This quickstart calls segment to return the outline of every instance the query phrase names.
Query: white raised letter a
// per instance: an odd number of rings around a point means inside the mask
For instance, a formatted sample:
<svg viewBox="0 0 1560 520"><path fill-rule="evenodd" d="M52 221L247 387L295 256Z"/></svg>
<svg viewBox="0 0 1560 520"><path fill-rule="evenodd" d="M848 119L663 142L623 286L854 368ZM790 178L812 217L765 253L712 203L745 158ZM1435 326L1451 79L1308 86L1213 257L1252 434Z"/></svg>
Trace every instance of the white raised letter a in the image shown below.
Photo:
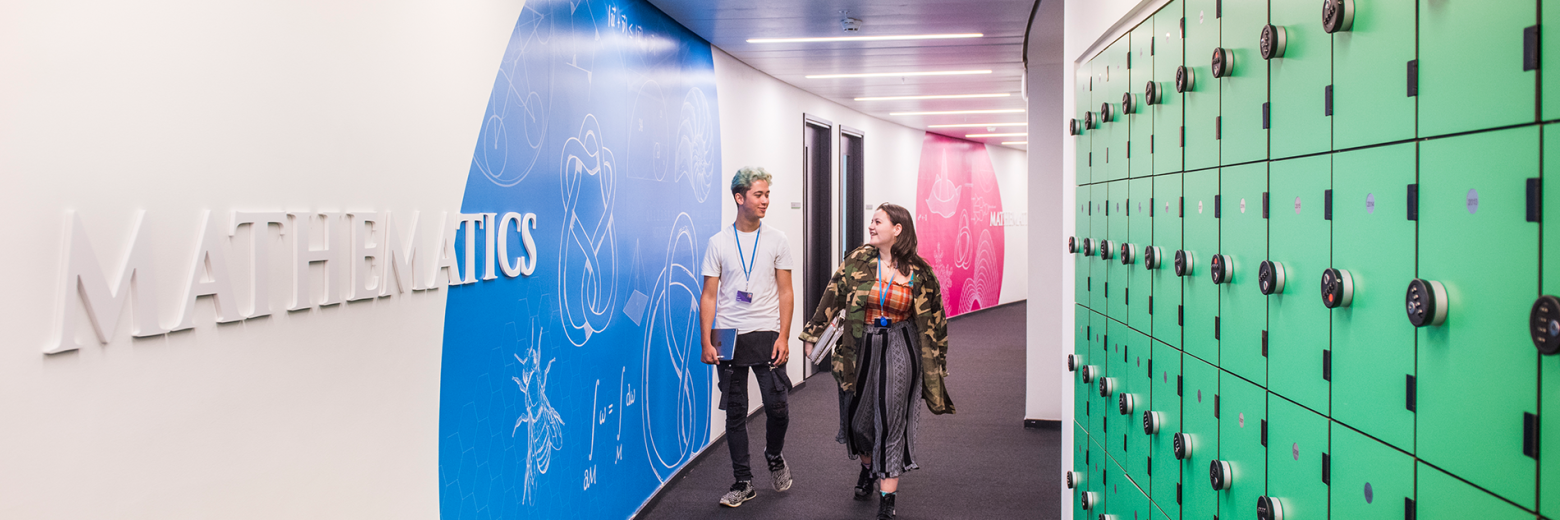
<svg viewBox="0 0 1560 520"><path fill-rule="evenodd" d="M56 317L56 336L44 346L43 353L50 354L72 351L80 348L74 337L79 327L76 301L80 303L100 342L106 344L114 337L126 302L131 301L134 318L131 331L134 337L143 337L163 334L169 331L160 325L156 305L156 283L149 268L149 253L140 232L144 214L144 210L133 216L129 244L119 266L115 284L111 287L78 215L73 212L68 216L64 274Z"/></svg>

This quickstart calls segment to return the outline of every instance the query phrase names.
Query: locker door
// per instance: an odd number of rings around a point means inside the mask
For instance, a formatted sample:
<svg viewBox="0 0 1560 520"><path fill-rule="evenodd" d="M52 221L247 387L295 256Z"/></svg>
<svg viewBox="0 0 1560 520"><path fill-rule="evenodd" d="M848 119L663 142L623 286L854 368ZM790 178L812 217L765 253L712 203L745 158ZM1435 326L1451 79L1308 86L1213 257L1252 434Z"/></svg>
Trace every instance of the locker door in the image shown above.
<svg viewBox="0 0 1560 520"><path fill-rule="evenodd" d="M1094 255L1089 259L1090 267L1090 278L1087 282L1090 292L1090 307L1096 311L1103 313L1107 311L1107 285L1109 272L1107 262L1098 255L1102 241L1110 238L1111 231L1108 226L1108 217L1106 210L1109 200L1108 184L1098 183L1090 186L1092 204L1090 219L1090 230L1095 242Z"/></svg>
<svg viewBox="0 0 1560 520"><path fill-rule="evenodd" d="M1448 313L1444 324L1421 327L1418 332L1418 457L1524 507L1534 507L1534 459L1524 454L1524 424L1529 414L1537 414L1536 354L1526 333L1529 308L1537 296L1538 224L1526 221L1526 179L1539 176L1539 128L1528 127L1427 141L1420 145L1419 214L1420 219L1418 277L1444 284ZM1470 240L1499 245L1497 254L1489 254L1469 245ZM1492 377L1491 368L1510 377Z"/></svg>
<svg viewBox="0 0 1560 520"><path fill-rule="evenodd" d="M1107 258L1102 258L1103 264L1107 273L1106 278L1105 297L1107 304L1107 315L1116 320L1124 322L1128 319L1126 290L1131 284L1129 277L1130 270L1119 261L1119 248L1121 244L1128 243L1130 232L1127 205L1129 194L1129 182L1124 179L1107 183L1108 199L1106 210L1108 215L1107 236L1111 249Z"/></svg>
<svg viewBox="0 0 1560 520"><path fill-rule="evenodd" d="M1524 62L1526 31L1531 27L1536 31L1537 4L1533 1L1419 0L1419 132L1422 137L1493 128L1534 121L1536 102L1536 62L1529 69Z"/></svg>
<svg viewBox="0 0 1560 520"><path fill-rule="evenodd" d="M1219 220L1214 218L1216 197L1219 189L1219 170L1211 169L1184 174L1185 186L1184 248L1192 259L1192 267L1183 278L1184 303L1183 338L1185 352L1214 363L1219 361L1219 341L1214 335L1214 326L1220 307L1218 286L1212 283L1209 273L1210 259L1220 250Z"/></svg>
<svg viewBox="0 0 1560 520"><path fill-rule="evenodd" d="M1329 422L1327 418L1306 409L1275 394L1268 395L1267 451L1267 496L1280 504L1285 518L1328 518L1328 487L1322 479L1322 454L1329 451Z"/></svg>
<svg viewBox="0 0 1560 520"><path fill-rule="evenodd" d="M1542 411L1540 415L1540 476L1540 513L1548 517L1560 517L1560 399L1541 399ZM1544 133L1544 172L1547 178L1543 185L1544 205L1553 211L1560 206L1560 134L1560 130L1546 126ZM1542 295L1560 295L1560 225L1542 225L1543 240ZM1541 396L1560 396L1560 355L1539 356ZM1556 6L1556 10L1551 13L1560 12L1560 6ZM1551 216L1550 223L1558 222Z"/></svg>
<svg viewBox="0 0 1560 520"><path fill-rule="evenodd" d="M1111 407L1114 403L1101 396L1098 390L1100 377L1114 377L1114 368L1111 357L1111 320L1099 313L1093 313L1091 317L1091 327L1094 333L1093 345L1095 350L1091 357L1091 361L1096 369L1095 380L1088 390L1090 424L1089 429L1096 443L1105 443L1111 432L1119 433L1119 427L1113 429ZM1099 454L1103 457L1108 456L1108 452L1102 450Z"/></svg>
<svg viewBox="0 0 1560 520"><path fill-rule="evenodd" d="M1331 221L1324 219L1325 194L1331 187L1331 156L1318 156L1270 162L1269 228L1270 232L1268 259L1283 268L1284 286L1268 296L1268 382L1270 391L1322 413L1329 412L1330 384L1322 375L1322 351L1329 349L1329 315L1326 308L1319 304L1316 283L1319 274L1328 267L1331 253Z"/></svg>
<svg viewBox="0 0 1560 520"><path fill-rule="evenodd" d="M1181 484L1182 464L1174 455L1173 435L1181 430L1181 414L1182 356L1180 351L1161 342L1154 342L1152 356L1153 373L1151 384L1151 399L1149 410L1155 413L1158 423L1157 431L1145 435L1151 440L1151 495L1153 500L1170 520L1179 520L1180 510L1176 491Z"/></svg>
<svg viewBox="0 0 1560 520"><path fill-rule="evenodd" d="M1329 491L1332 517L1353 520L1400 520L1413 517L1404 513L1415 498L1414 458L1338 423L1331 423L1330 480Z"/></svg>
<svg viewBox="0 0 1560 520"><path fill-rule="evenodd" d="M1220 143L1218 129L1220 110L1221 82L1211 74L1211 57L1215 49L1220 46L1220 20L1216 15L1220 0L1185 0L1185 33L1184 66L1192 72L1192 88L1185 93L1186 106L1184 114L1185 168L1191 170L1213 167L1219 165Z"/></svg>
<svg viewBox="0 0 1560 520"><path fill-rule="evenodd" d="M1099 438L1091 438L1091 446L1092 454L1090 462L1090 471L1089 478L1093 484L1090 490L1097 493L1099 503L1094 506L1085 518L1095 518L1108 510L1110 495L1109 489L1114 480L1120 478L1120 473L1115 471L1114 464L1110 461L1105 449L1099 443Z"/></svg>
<svg viewBox="0 0 1560 520"><path fill-rule="evenodd" d="M1152 335L1157 339L1178 348L1182 345L1182 278L1176 275L1173 262L1175 252L1182 249L1182 173L1157 176L1153 178L1152 216L1153 222L1153 246L1157 248L1155 254L1160 258L1158 267L1148 271L1152 284L1151 308L1152 312Z"/></svg>
<svg viewBox="0 0 1560 520"><path fill-rule="evenodd" d="M1421 462L1417 466L1418 499L1416 503L1417 520L1447 520L1477 518L1481 520L1505 520L1532 519L1534 515L1454 477Z"/></svg>
<svg viewBox="0 0 1560 520"><path fill-rule="evenodd" d="M1110 381L1114 386L1107 395L1102 396L1102 415L1108 425L1105 429L1108 434L1098 436L1107 449L1108 455L1120 465L1127 466L1129 443L1134 432L1133 423L1130 418L1119 413L1118 400L1122 394L1130 394L1132 378L1140 374L1130 356L1134 333L1126 325L1112 319L1108 321L1110 369L1107 373Z"/></svg>
<svg viewBox="0 0 1560 520"><path fill-rule="evenodd" d="M1545 17L1550 23L1540 23L1540 43L1542 48L1539 54L1542 91L1541 96L1542 120L1548 121L1560 119L1560 74L1550 74L1554 72L1560 72L1560 24L1554 23L1557 19L1554 13L1560 13L1560 0L1540 0L1540 11L1550 13Z"/></svg>
<svg viewBox="0 0 1560 520"><path fill-rule="evenodd" d="M1133 328L1146 333L1151 331L1153 317L1149 305L1153 294L1152 271L1145 269L1143 255L1146 248L1154 244L1153 235L1154 221L1150 213L1153 205L1154 180L1149 177L1129 180L1129 195L1124 206L1130 229L1125 243L1131 244L1132 256L1129 263L1121 263L1126 282L1123 286L1123 300L1128 309L1127 321Z"/></svg>
<svg viewBox="0 0 1560 520"><path fill-rule="evenodd" d="M1334 154L1332 268L1347 272L1352 280L1353 300L1350 305L1331 309L1331 350L1328 356L1332 387L1332 417L1409 453L1415 452L1415 413L1408 408L1408 378L1417 376L1415 366L1416 345L1412 325L1406 321L1402 295L1408 281L1415 276L1416 221L1408 220L1408 188L1416 182L1416 144L1395 145ZM1318 290L1324 272L1315 268L1296 277L1310 304L1324 308ZM1298 373L1322 374L1325 337L1311 347L1312 364L1300 363Z"/></svg>
<svg viewBox="0 0 1560 520"><path fill-rule="evenodd" d="M1214 414L1215 397L1219 390L1219 372L1217 368L1193 357L1183 357L1182 431L1190 437L1192 448L1188 458L1182 460L1182 516L1190 520L1211 518L1219 513L1219 495L1209 486L1209 468L1211 462L1218 459L1220 454L1220 431L1218 418Z"/></svg>
<svg viewBox="0 0 1560 520"><path fill-rule="evenodd" d="M1333 83L1332 87L1333 149L1338 150L1414 138L1418 97L1413 96L1407 79L1416 55L1416 0L1372 0L1354 3L1357 7L1351 28L1333 34ZM1317 92L1325 100L1327 91Z"/></svg>
<svg viewBox="0 0 1560 520"><path fill-rule="evenodd" d="M1144 86L1155 78L1154 57L1152 53L1154 41L1154 29L1152 20L1146 20L1130 33L1130 55L1128 59L1128 79L1124 81L1119 96L1132 98L1130 112L1123 106L1123 117L1130 130L1128 156L1130 177L1145 177L1153 174L1153 156L1152 139L1155 129L1153 122L1153 111L1144 98Z"/></svg>
<svg viewBox="0 0 1560 520"><path fill-rule="evenodd" d="M1092 138L1094 130L1086 127L1086 122L1093 122L1091 112L1097 109L1090 106L1092 101L1092 61L1078 65L1075 73L1074 112L1077 134L1073 136L1075 151L1075 161L1076 183L1080 185L1091 183L1092 155Z"/></svg>
<svg viewBox="0 0 1560 520"><path fill-rule="evenodd" d="M1126 84L1130 78L1125 64L1130 50L1130 43L1127 38L1120 38L1095 58L1096 83L1093 97L1095 109L1102 112L1109 106L1109 117L1103 118L1095 144L1096 162L1103 158L1105 169L1105 180L1125 179L1128 175L1128 141L1130 137L1130 130L1127 118L1123 117L1121 109L1121 94L1127 90Z"/></svg>
<svg viewBox="0 0 1560 520"><path fill-rule="evenodd" d="M1221 158L1220 164L1225 165L1244 163L1268 158L1268 127L1263 120L1263 110L1269 100L1269 67L1260 54L1258 43L1262 27L1268 23L1268 2L1221 2L1222 15L1220 21L1221 45L1233 59L1233 65L1226 76L1217 80L1220 84L1221 102L1220 110ZM1212 63L1212 52L1207 55L1190 57Z"/></svg>
<svg viewBox="0 0 1560 520"><path fill-rule="evenodd" d="M1214 411L1218 415L1220 444L1218 460L1226 462L1234 473L1227 490L1216 492L1221 500L1220 513L1233 517L1240 517L1253 510L1258 498L1267 494L1267 451L1262 434L1263 422L1267 420L1267 393L1259 386L1226 372L1220 371L1220 388ZM1204 486L1213 487L1205 481Z"/></svg>
<svg viewBox="0 0 1560 520"><path fill-rule="evenodd" d="M1093 351L1090 347L1093 331L1091 325L1092 312L1082 305L1077 305L1075 309L1075 332L1074 353L1078 358L1079 367L1071 373L1074 384L1074 418L1080 429L1087 433L1091 424L1092 408L1089 400L1090 392L1093 388L1090 383L1084 382L1083 377L1085 371L1083 368L1092 365Z"/></svg>
<svg viewBox="0 0 1560 520"><path fill-rule="evenodd" d="M1120 465L1110 469L1116 474L1124 476L1110 482L1108 491L1110 495L1107 499L1107 513L1120 520L1139 518L1148 518L1149 508L1148 499L1138 485Z"/></svg>
<svg viewBox="0 0 1560 520"><path fill-rule="evenodd" d="M1285 43L1282 55L1270 58L1270 106L1271 156L1276 159L1331 150L1332 122L1325 109L1325 88L1332 83L1332 40L1317 21L1316 2L1312 0L1271 0L1270 23L1284 30Z"/></svg>
<svg viewBox="0 0 1560 520"><path fill-rule="evenodd" d="M1185 103L1183 94L1177 93L1175 87L1175 76L1177 68L1182 65L1184 41L1181 25L1183 15L1182 0L1174 0L1165 5L1151 18L1154 29L1154 80L1160 96L1159 102L1152 106L1153 137L1151 142L1154 150L1153 172L1158 174L1183 171L1183 145L1181 135ZM1148 83L1133 86L1140 92L1145 90Z"/></svg>
<svg viewBox="0 0 1560 520"><path fill-rule="evenodd" d="M1081 426L1076 426L1073 441L1073 462L1072 469L1077 479L1072 491L1072 503L1073 519L1086 519L1091 516L1082 507L1082 494L1093 490L1090 467L1091 463L1090 439L1086 430Z"/></svg>
<svg viewBox="0 0 1560 520"><path fill-rule="evenodd" d="M1148 336L1134 330L1128 330L1122 353L1117 359L1122 361L1127 370L1118 372L1122 377L1125 388L1123 392L1130 397L1130 407L1123 415L1119 397L1115 411L1121 419L1122 428L1121 433L1126 438L1125 448L1118 460L1131 478L1146 490L1150 485L1151 438L1142 432L1142 413L1151 407L1152 343Z"/></svg>
<svg viewBox="0 0 1560 520"><path fill-rule="evenodd" d="M1077 251L1073 253L1075 276L1074 298L1076 302L1087 307L1091 305L1091 269L1093 264L1092 259L1083 248L1083 243L1086 238L1091 245L1097 242L1100 238L1091 234L1091 225L1092 191L1089 186L1078 186L1075 190L1075 203L1077 210L1075 217L1075 236Z"/></svg>
<svg viewBox="0 0 1560 520"><path fill-rule="evenodd" d="M1222 168L1219 204L1216 217L1220 231L1219 250L1229 265L1222 266L1227 274L1233 266L1233 276L1219 284L1219 317L1214 328L1220 350L1218 359L1221 367L1259 385L1266 386L1268 369L1262 343L1267 324L1267 300L1258 288L1258 266L1267 255L1268 239L1267 219L1263 215L1263 198L1267 191L1268 169L1266 162ZM1214 261L1210 258L1208 265L1210 274L1214 271ZM1213 282L1209 275L1205 281Z"/></svg>

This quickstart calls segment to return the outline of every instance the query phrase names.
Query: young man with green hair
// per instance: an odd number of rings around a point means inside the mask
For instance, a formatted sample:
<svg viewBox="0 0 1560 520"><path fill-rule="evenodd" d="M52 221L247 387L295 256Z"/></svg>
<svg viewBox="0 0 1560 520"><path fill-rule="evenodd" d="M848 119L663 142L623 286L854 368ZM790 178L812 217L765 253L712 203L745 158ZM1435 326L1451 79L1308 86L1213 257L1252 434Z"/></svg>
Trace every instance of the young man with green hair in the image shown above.
<svg viewBox="0 0 1560 520"><path fill-rule="evenodd" d="M769 205L771 175L762 168L744 167L732 178L731 190L738 212L734 223L709 239L702 268L704 283L700 304L703 363L716 365L722 396L720 408L726 411L726 436L736 482L720 500L721 505L734 508L757 496L752 481L746 422L748 407L748 374L751 370L757 379L767 418L765 455L775 491L786 491L793 483L782 453L788 422L787 393L792 386L785 369L789 354L788 339L794 301L791 278L793 264L786 234L761 223ZM736 341L730 360L720 360L712 329L737 329Z"/></svg>

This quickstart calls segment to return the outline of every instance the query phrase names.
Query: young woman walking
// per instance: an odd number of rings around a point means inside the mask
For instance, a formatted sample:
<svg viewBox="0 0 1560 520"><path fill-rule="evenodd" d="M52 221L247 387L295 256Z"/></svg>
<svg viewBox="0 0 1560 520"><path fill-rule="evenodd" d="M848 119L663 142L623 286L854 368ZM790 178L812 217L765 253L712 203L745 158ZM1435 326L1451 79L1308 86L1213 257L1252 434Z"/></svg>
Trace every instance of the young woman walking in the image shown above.
<svg viewBox="0 0 1560 520"><path fill-rule="evenodd" d="M859 459L863 467L856 488L856 499L865 501L871 493L874 479L879 482L880 503L877 519L894 519L898 480L903 473L919 468L914 458L920 399L934 415L956 412L943 383L946 375L947 325L939 284L931 268L917 253L913 218L905 207L884 203L874 212L869 229L869 243L850 252L833 276L813 316L799 336L809 354L832 318L844 311L846 331L832 356L833 375L849 399L842 417L843 439L851 459Z"/></svg>

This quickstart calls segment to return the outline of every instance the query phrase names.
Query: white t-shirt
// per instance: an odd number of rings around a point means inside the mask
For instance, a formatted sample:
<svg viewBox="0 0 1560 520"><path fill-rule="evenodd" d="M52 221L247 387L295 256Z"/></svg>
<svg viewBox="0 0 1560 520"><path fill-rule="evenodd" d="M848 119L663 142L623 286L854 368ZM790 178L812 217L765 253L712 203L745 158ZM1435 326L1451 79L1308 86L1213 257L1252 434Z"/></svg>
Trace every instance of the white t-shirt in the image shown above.
<svg viewBox="0 0 1560 520"><path fill-rule="evenodd" d="M723 231L711 237L707 245L702 271L703 276L720 278L717 296L717 313L714 329L736 328L740 335L756 331L779 331L780 325L778 292L775 269L792 270L793 266L787 237L779 230L762 224L757 232L737 234L729 223ZM738 301L738 291L752 292L752 303L743 303ZM744 259L752 265L749 278L744 272ZM738 249L740 239L741 255Z"/></svg>

